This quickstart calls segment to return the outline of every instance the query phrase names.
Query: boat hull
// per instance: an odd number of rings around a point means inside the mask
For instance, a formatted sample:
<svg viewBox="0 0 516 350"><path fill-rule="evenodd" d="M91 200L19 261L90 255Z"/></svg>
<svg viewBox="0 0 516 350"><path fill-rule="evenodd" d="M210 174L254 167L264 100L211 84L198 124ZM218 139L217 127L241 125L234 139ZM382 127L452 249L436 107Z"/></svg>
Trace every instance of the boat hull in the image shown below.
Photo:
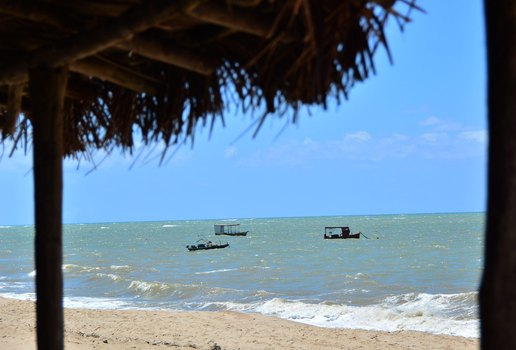
<svg viewBox="0 0 516 350"><path fill-rule="evenodd" d="M219 249L225 248L229 246L229 245L227 242L226 244L216 245L215 244L209 245L201 245L203 246L195 245L187 245L186 248L190 251L206 250Z"/></svg>
<svg viewBox="0 0 516 350"><path fill-rule="evenodd" d="M234 236L246 236L248 232L249 231L245 231L245 232L226 233L215 233L215 235L219 235Z"/></svg>
<svg viewBox="0 0 516 350"><path fill-rule="evenodd" d="M344 236L340 235L324 235L324 239L359 239L360 237L360 233L355 233L357 234L352 234Z"/></svg>

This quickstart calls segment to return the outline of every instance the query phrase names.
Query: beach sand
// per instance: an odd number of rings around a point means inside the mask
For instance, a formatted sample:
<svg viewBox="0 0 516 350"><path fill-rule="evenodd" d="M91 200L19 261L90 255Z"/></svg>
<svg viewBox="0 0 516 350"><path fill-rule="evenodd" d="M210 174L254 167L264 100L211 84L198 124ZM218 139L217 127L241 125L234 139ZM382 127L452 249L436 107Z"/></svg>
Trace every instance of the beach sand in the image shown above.
<svg viewBox="0 0 516 350"><path fill-rule="evenodd" d="M97 349L195 349L209 350L256 349L394 349L398 350L441 349L479 349L479 340L408 331L388 332L322 328L262 315L231 312L178 312L156 311L65 309L65 349L70 350ZM23 350L35 349L35 318L33 302L0 298L0 349Z"/></svg>

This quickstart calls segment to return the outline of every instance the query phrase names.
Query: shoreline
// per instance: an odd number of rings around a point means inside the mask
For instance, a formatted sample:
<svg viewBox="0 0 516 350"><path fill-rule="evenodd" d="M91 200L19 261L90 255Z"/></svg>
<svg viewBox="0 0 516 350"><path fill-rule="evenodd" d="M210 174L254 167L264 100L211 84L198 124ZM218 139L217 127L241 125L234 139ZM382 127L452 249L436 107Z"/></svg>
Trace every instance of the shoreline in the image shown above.
<svg viewBox="0 0 516 350"><path fill-rule="evenodd" d="M410 331L389 332L349 329L324 328L258 314L246 314L235 312L126 310L102 310L65 308L65 348L71 350L100 349L197 349L201 350L266 349L363 349L367 350L384 349L400 350L479 349L479 339ZM35 323L34 302L0 297L0 347L13 350L36 349L35 340Z"/></svg>

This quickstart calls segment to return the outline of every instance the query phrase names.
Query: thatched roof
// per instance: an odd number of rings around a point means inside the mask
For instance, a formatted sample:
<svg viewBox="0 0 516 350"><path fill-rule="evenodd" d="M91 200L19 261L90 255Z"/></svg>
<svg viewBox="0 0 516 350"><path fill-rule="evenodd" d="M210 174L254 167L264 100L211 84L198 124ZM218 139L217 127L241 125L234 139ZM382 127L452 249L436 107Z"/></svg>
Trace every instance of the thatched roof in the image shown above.
<svg viewBox="0 0 516 350"><path fill-rule="evenodd" d="M29 70L41 66L69 66L69 74L65 101L64 132L64 154L70 156L100 148L109 149L116 145L131 150L133 146L133 131L138 130L145 144L163 139L166 147L191 134L198 122L205 123L222 116L225 104L235 96L244 110L264 107L265 115L291 109L295 112L301 104L316 104L325 106L329 96L339 98L346 95L355 82L361 81L374 71L373 56L379 45L388 49L383 27L389 17L401 25L408 21L408 13L414 6L414 0L194 0L190 1L96 0L39 0L0 0L0 128L3 140L11 138L19 145L30 143L30 97L27 85Z"/></svg>

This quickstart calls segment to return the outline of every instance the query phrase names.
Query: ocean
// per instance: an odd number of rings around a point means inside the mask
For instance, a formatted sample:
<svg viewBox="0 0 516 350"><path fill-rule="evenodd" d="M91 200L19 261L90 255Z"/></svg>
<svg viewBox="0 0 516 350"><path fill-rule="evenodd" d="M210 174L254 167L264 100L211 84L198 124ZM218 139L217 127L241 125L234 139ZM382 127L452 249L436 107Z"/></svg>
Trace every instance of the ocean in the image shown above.
<svg viewBox="0 0 516 350"><path fill-rule="evenodd" d="M269 315L322 327L394 331L411 330L468 337L479 337L478 288L482 271L485 213L451 213L447 214L267 218L80 224L64 224L64 302L66 307L106 309L137 309L231 311ZM0 297L35 300L33 246L34 226L0 226ZM349 226L352 233L360 231L365 235L361 239L323 240L324 226ZM246 237L214 236L214 223L241 223L241 229L250 231ZM230 243L229 248L190 252L185 247L201 238Z"/></svg>

